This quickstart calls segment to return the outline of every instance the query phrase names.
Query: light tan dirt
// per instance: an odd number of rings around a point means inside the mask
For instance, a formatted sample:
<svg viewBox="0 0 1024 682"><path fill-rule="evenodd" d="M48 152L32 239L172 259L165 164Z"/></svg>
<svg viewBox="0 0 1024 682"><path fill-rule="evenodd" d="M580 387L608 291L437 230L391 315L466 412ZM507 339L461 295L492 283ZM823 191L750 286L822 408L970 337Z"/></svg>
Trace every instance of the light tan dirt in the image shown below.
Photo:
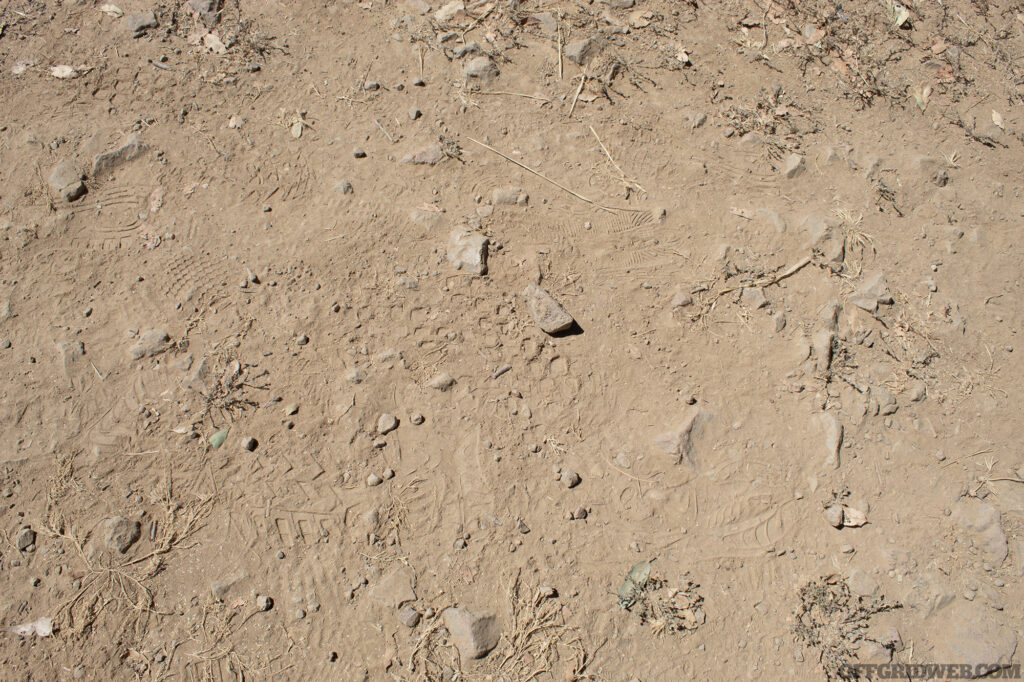
<svg viewBox="0 0 1024 682"><path fill-rule="evenodd" d="M929 3L730 0L704 4L658 0L471 2L225 2L211 31L187 3L114 2L125 15L154 11L157 24L132 37L129 18L98 1L8 0L0 4L0 672L2 680L779 680L839 678L848 662L1020 663L1024 564L1024 473L1020 441L1022 220L1024 11L1009 1ZM554 337L538 328L522 293L539 284L577 321ZM459 228L487 237L486 269L448 262L450 233ZM458 658L472 649L449 606L495 617L478 625L479 637L501 635L482 659ZM632 567L648 559L652 581L620 592ZM50 617L51 636L8 631ZM88 193L67 202L79 175Z"/></svg>

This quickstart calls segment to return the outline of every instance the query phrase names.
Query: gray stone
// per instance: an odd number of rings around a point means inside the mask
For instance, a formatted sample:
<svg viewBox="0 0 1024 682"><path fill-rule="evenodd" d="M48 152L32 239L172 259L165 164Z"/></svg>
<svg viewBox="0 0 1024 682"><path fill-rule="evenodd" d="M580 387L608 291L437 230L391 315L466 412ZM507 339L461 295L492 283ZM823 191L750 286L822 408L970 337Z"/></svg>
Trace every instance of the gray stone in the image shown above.
<svg viewBox="0 0 1024 682"><path fill-rule="evenodd" d="M496 617L490 614L473 612L463 608L448 608L442 614L445 626L449 632L460 654L460 658L469 660L484 658L497 644L501 635L501 629Z"/></svg>
<svg viewBox="0 0 1024 682"><path fill-rule="evenodd" d="M398 611L398 620L404 625L409 628L415 628L418 624L420 622L421 616L420 612L410 605L405 605Z"/></svg>
<svg viewBox="0 0 1024 682"><path fill-rule="evenodd" d="M395 416L387 413L385 413L379 416L377 427L377 432L381 435L385 435L396 429L399 425L398 420Z"/></svg>
<svg viewBox="0 0 1024 682"><path fill-rule="evenodd" d="M769 306L770 304L765 295L762 287L745 287L741 290L740 301L744 306L755 309L761 309Z"/></svg>
<svg viewBox="0 0 1024 682"><path fill-rule="evenodd" d="M255 602L256 610L262 612L269 611L273 606L274 602L271 597L264 595L257 595Z"/></svg>
<svg viewBox="0 0 1024 682"><path fill-rule="evenodd" d="M874 386L871 390L871 397L877 401L879 406L879 415L886 416L893 414L898 410L898 404L896 399L891 392L884 388Z"/></svg>
<svg viewBox="0 0 1024 682"><path fill-rule="evenodd" d="M562 484L571 489L577 487L581 482L581 478L578 473L570 469L562 471L559 478Z"/></svg>
<svg viewBox="0 0 1024 682"><path fill-rule="evenodd" d="M415 600L416 596L414 590L415 578L411 570L405 567L401 567L384 576L370 591L370 595L374 600L396 610L404 604Z"/></svg>
<svg viewBox="0 0 1024 682"><path fill-rule="evenodd" d="M337 183L334 187L334 191L344 195L354 194L354 190L353 186L350 181L346 180L342 180Z"/></svg>
<svg viewBox="0 0 1024 682"><path fill-rule="evenodd" d="M804 157L793 152L786 157L782 170L785 177L789 179L795 178L805 170L805 164Z"/></svg>
<svg viewBox="0 0 1024 682"><path fill-rule="evenodd" d="M435 143L406 156L400 162L404 164L423 165L435 165L443 161L446 157L439 143Z"/></svg>
<svg viewBox="0 0 1024 682"><path fill-rule="evenodd" d="M601 52L605 44L603 40L599 38L592 37L590 38L574 41L565 45L564 53L567 58L577 64L582 66L588 63Z"/></svg>
<svg viewBox="0 0 1024 682"><path fill-rule="evenodd" d="M137 343L132 346L130 350L130 356L132 360L137 360L156 355L164 351L167 347L170 341L170 337L165 331L156 329L146 331L142 334Z"/></svg>
<svg viewBox="0 0 1024 682"><path fill-rule="evenodd" d="M477 54L483 54L483 51L478 43L474 41L464 45L460 45L453 49L453 57L459 59Z"/></svg>
<svg viewBox="0 0 1024 682"><path fill-rule="evenodd" d="M828 506L824 511L824 516L827 522L832 526L836 528L842 528L843 524L843 509L841 505L835 504Z"/></svg>
<svg viewBox="0 0 1024 682"><path fill-rule="evenodd" d="M367 476L366 483L368 487L374 487L378 486L382 484L383 480L380 476L375 473L371 473Z"/></svg>
<svg viewBox="0 0 1024 682"><path fill-rule="evenodd" d="M980 545L990 560L999 565L1004 561L1008 553L1007 538L1001 526L1001 516L999 510L991 504L975 498L964 497L956 501L952 509L951 519L964 529L976 535Z"/></svg>
<svg viewBox="0 0 1024 682"><path fill-rule="evenodd" d="M463 75L467 82L471 84L477 83L481 84L490 82L500 74L500 70L489 57L481 56L472 59L466 63L463 69Z"/></svg>
<svg viewBox="0 0 1024 682"><path fill-rule="evenodd" d="M427 384L428 387L440 391L447 391L457 382L448 372L441 372L430 379Z"/></svg>
<svg viewBox="0 0 1024 682"><path fill-rule="evenodd" d="M24 551L35 544L37 538L36 536L36 532L29 527L24 527L15 535L15 545L19 551Z"/></svg>
<svg viewBox="0 0 1024 682"><path fill-rule="evenodd" d="M691 407L678 426L655 437L654 444L665 453L673 457L675 464L684 463L696 472L698 468L693 453L693 440L699 436L704 423L710 418L709 413L698 407Z"/></svg>
<svg viewBox="0 0 1024 682"><path fill-rule="evenodd" d="M105 522L104 540L108 548L123 554L140 538L141 531L139 523L122 517L112 517Z"/></svg>
<svg viewBox="0 0 1024 682"><path fill-rule="evenodd" d="M410 416L410 420L413 425L420 425L424 423L425 419L422 414L417 412L413 412Z"/></svg>
<svg viewBox="0 0 1024 682"><path fill-rule="evenodd" d="M93 159L92 175L96 177L115 169L141 156L146 149L145 145L138 136L133 134L120 146L113 150L97 154Z"/></svg>
<svg viewBox="0 0 1024 682"><path fill-rule="evenodd" d="M216 25L219 18L219 10L220 0L188 0L188 6L196 12L207 27L211 28Z"/></svg>
<svg viewBox="0 0 1024 682"><path fill-rule="evenodd" d="M54 167L49 178L49 184L52 190L61 196L65 201L70 202L74 201L84 195L87 191L80 174L68 162L63 162Z"/></svg>
<svg viewBox="0 0 1024 682"><path fill-rule="evenodd" d="M484 236L465 229L456 229L451 232L447 252L447 258L457 270L463 270L470 273L482 275L487 273L487 260L489 240Z"/></svg>
<svg viewBox="0 0 1024 682"><path fill-rule="evenodd" d="M156 28L159 26L156 16L153 12L144 12L142 13L128 14L124 16L124 21L129 33L136 37L141 36L147 29Z"/></svg>
<svg viewBox="0 0 1024 682"><path fill-rule="evenodd" d="M562 305L555 300L547 291L535 284L530 284L525 289L523 293L528 309L535 323L545 332L549 334L554 334L568 330L574 325L575 321Z"/></svg>

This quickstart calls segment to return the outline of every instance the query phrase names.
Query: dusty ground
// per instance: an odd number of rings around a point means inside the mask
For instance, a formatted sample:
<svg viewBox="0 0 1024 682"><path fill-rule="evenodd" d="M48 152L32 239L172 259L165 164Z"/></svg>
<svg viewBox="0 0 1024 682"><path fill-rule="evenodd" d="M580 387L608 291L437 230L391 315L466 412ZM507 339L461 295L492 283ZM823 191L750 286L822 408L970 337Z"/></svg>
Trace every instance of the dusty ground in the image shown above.
<svg viewBox="0 0 1024 682"><path fill-rule="evenodd" d="M1018 664L1024 568L1024 472L1020 444L1022 209L1024 14L1009 0L927 3L732 0L703 4L655 0L312 3L5 0L0 6L0 653L3 680L456 680L844 679L852 662ZM538 283L576 320L568 332L544 333L523 292Z"/></svg>

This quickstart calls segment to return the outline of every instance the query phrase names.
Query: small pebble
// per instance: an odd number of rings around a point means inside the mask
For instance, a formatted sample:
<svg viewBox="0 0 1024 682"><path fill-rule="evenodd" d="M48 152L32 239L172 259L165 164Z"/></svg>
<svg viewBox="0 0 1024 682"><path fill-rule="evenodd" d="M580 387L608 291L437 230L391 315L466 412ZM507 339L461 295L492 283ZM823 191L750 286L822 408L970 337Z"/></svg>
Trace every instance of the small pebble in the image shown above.
<svg viewBox="0 0 1024 682"><path fill-rule="evenodd" d="M377 425L377 430L380 435L385 435L398 428L399 423L396 417L388 413L384 413L379 417Z"/></svg>
<svg viewBox="0 0 1024 682"><path fill-rule="evenodd" d="M575 472L566 468L560 475L561 482L568 488L574 488L580 484L582 478Z"/></svg>
<svg viewBox="0 0 1024 682"><path fill-rule="evenodd" d="M299 410L299 403L293 402L285 406L284 410L286 416L291 416L296 414Z"/></svg>
<svg viewBox="0 0 1024 682"><path fill-rule="evenodd" d="M361 159L367 156L366 152L360 147L356 147L353 151L353 157Z"/></svg>
<svg viewBox="0 0 1024 682"><path fill-rule="evenodd" d="M91 307L87 307L83 312L83 316L87 318L90 317L93 312L93 308Z"/></svg>
<svg viewBox="0 0 1024 682"><path fill-rule="evenodd" d="M389 480L395 477L395 473L390 467L384 470L382 475L384 480Z"/></svg>
<svg viewBox="0 0 1024 682"><path fill-rule="evenodd" d="M456 550L461 550L465 549L469 545L464 538L458 538L455 542L454 546Z"/></svg>
<svg viewBox="0 0 1024 682"><path fill-rule="evenodd" d="M306 346L309 342L309 337L305 334L301 334L297 339L296 343L300 346Z"/></svg>
<svg viewBox="0 0 1024 682"><path fill-rule="evenodd" d="M258 442L255 438L247 437L242 442L242 447L246 450L251 452L255 450L258 446Z"/></svg>
<svg viewBox="0 0 1024 682"><path fill-rule="evenodd" d="M262 612L269 611L273 606L273 600L271 597L264 595L258 595L256 599L256 606L257 610Z"/></svg>
<svg viewBox="0 0 1024 682"><path fill-rule="evenodd" d="M372 487L380 485L384 481L381 477L374 473L372 473L367 476L366 483L368 486Z"/></svg>
<svg viewBox="0 0 1024 682"><path fill-rule="evenodd" d="M297 620L301 620L305 618L306 616L306 612L303 608L298 608L295 613L295 616Z"/></svg>
<svg viewBox="0 0 1024 682"><path fill-rule="evenodd" d="M413 412L410 417L410 422L414 425L420 425L424 423L424 416L417 412Z"/></svg>

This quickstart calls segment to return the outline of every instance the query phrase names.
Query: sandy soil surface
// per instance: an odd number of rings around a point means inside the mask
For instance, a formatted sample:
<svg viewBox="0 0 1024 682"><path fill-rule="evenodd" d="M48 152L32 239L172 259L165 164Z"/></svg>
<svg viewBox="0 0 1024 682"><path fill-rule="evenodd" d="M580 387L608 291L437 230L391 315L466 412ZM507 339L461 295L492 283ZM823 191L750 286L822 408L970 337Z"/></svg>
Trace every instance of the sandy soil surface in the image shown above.
<svg viewBox="0 0 1024 682"><path fill-rule="evenodd" d="M0 672L3 680L877 680L863 663L1019 664L1024 588L1024 456L1020 443L1022 221L1024 10L1010 0L921 2L778 0L421 0L320 2L5 0L0 4Z"/></svg>

